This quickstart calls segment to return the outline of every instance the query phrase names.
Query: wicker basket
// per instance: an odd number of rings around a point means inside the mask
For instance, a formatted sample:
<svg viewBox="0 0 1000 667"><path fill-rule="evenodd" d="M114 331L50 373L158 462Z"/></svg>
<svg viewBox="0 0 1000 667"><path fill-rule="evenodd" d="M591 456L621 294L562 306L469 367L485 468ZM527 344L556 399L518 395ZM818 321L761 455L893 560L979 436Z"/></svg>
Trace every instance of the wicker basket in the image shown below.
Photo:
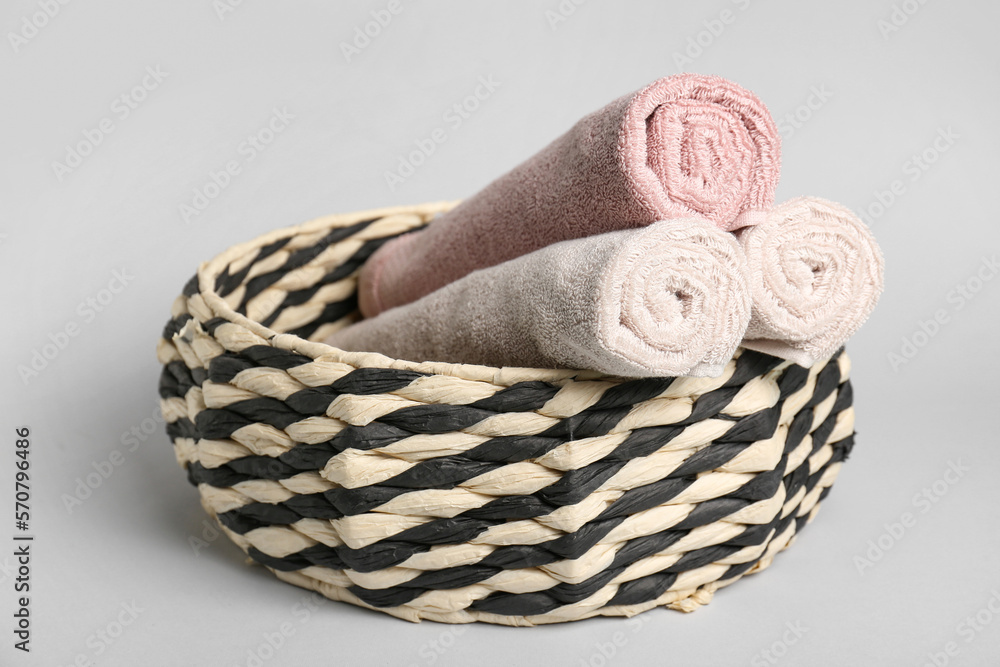
<svg viewBox="0 0 1000 667"><path fill-rule="evenodd" d="M853 408L845 353L809 369L741 349L720 378L619 379L588 372L407 362L369 353L347 352L316 342L356 318L356 270L386 239L422 225L453 204L433 204L327 217L237 246L202 266L177 300L159 346L162 408L178 460L199 490L203 506L242 550L287 582L405 619L531 625L606 615L630 615L661 605L688 612L709 601L715 590L767 566L815 514L853 444Z"/></svg>

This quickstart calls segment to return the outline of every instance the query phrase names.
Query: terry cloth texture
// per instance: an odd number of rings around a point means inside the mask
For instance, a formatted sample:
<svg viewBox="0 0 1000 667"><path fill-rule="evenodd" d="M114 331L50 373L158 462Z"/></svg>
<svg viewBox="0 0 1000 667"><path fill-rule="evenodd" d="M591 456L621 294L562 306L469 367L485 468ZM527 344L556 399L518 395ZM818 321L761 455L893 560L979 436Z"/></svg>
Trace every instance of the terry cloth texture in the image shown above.
<svg viewBox="0 0 1000 667"><path fill-rule="evenodd" d="M661 220L703 216L727 232L758 222L772 205L779 173L780 137L766 107L754 94L727 80L712 76L684 74L661 79L588 115L550 145L455 208L437 218L425 229L389 242L370 259L359 278L360 309L367 318L392 307L411 302L475 270L488 267L560 241L623 229L642 227Z"/></svg>
<svg viewBox="0 0 1000 667"><path fill-rule="evenodd" d="M625 377L692 375L715 377L721 373L739 345L749 320L750 306L743 255L734 236L697 217L659 222L641 229L625 230L558 243L490 268L478 270L411 304L400 306L335 333L324 342L346 350L378 352L394 358L508 366L587 369Z"/></svg>
<svg viewBox="0 0 1000 667"><path fill-rule="evenodd" d="M753 303L753 314L742 346L808 366L833 354L869 317L883 289L884 261L879 247L865 224L847 208L834 202L812 197L798 197L775 207L761 224L741 231L738 236L745 252L748 270L747 279Z"/></svg>

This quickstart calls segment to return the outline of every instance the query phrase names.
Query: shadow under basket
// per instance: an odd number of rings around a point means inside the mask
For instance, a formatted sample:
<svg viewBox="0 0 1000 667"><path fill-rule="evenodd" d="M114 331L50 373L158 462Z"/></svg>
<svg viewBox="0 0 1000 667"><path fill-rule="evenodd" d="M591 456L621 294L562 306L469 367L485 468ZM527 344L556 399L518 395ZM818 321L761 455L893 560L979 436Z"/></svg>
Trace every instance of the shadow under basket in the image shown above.
<svg viewBox="0 0 1000 667"><path fill-rule="evenodd" d="M452 202L326 217L234 247L202 266L175 302L158 347L162 409L178 460L199 490L203 506L233 542L282 580L342 601L408 619L460 623L476 621L523 626L576 620L599 615L629 616L661 605L688 612L708 602L716 590L765 567L815 515L853 444L853 412L848 357L842 352L810 369L741 348L720 378L615 378L591 372L408 362L370 353L348 352L317 342L358 318L355 292L358 269L385 240L424 225Z"/></svg>

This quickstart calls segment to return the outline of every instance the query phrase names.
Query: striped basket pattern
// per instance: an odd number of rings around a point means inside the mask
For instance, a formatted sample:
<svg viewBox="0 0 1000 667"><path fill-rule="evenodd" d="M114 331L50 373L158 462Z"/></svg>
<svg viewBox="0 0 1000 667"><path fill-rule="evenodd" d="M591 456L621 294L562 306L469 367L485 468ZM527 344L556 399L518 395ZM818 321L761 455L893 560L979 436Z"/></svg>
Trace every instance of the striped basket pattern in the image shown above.
<svg viewBox="0 0 1000 667"><path fill-rule="evenodd" d="M356 278L359 267L385 240L423 225L452 202L325 217L236 246L201 266L176 300L156 352L163 368L159 386L162 409L178 461L199 491L203 506L233 542L283 581L409 620L536 625L607 615L629 616L660 605L688 612L709 601L716 590L767 566L815 514L854 444L849 358L843 352L810 368L740 349L720 378L614 378L588 372L408 362L370 353L345 352L316 341L357 319Z"/></svg>

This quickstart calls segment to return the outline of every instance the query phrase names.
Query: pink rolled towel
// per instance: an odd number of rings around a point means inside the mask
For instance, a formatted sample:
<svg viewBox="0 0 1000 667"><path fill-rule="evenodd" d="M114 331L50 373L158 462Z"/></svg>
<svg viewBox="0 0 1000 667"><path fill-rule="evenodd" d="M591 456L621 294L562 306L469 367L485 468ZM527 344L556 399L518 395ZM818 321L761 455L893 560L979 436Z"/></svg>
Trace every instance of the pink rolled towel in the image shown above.
<svg viewBox="0 0 1000 667"><path fill-rule="evenodd" d="M661 220L702 216L727 232L756 222L772 204L779 173L780 137L766 107L754 94L731 82L715 76L684 74L661 79L588 115L543 150L433 222L426 229L394 239L374 254L366 264L359 279L360 310L367 318L395 306L415 300L475 270L494 265L557 242L622 229L642 227Z"/></svg>
<svg viewBox="0 0 1000 667"><path fill-rule="evenodd" d="M884 261L879 247L865 224L847 208L834 202L812 197L798 197L775 207L761 224L739 231L738 237L745 252L748 270L747 279L753 303L753 313L742 346L790 360L801 365L808 366L833 354L866 320L875 306L884 285Z"/></svg>
<svg viewBox="0 0 1000 667"><path fill-rule="evenodd" d="M348 350L379 352L395 358L508 366L589 369L614 375L631 377L671 375L718 376L735 352L750 318L750 301L744 278L745 262L736 238L701 219L681 219L558 243L498 265L476 271L412 303L392 309L334 333L324 342Z"/></svg>

